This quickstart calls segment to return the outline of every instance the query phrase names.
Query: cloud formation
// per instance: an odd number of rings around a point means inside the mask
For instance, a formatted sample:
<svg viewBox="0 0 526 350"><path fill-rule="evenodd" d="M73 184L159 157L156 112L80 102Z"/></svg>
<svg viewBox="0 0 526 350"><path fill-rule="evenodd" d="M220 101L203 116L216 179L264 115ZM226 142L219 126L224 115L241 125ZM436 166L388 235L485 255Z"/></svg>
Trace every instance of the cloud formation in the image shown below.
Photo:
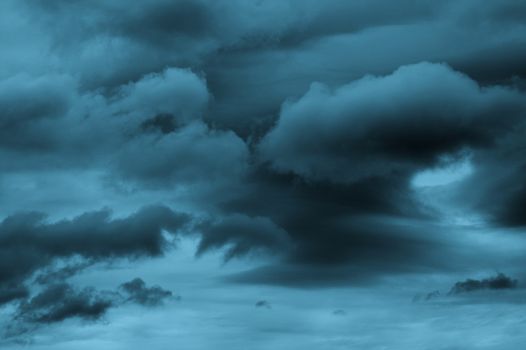
<svg viewBox="0 0 526 350"><path fill-rule="evenodd" d="M164 300L172 296L172 291L165 290L158 286L147 287L145 282L141 278L136 278L120 285L120 289L122 289L126 295L126 301L130 301L146 306L157 306L162 304Z"/></svg>
<svg viewBox="0 0 526 350"><path fill-rule="evenodd" d="M386 275L454 270L485 261L473 257L469 245L455 240L464 227L447 226L443 207L424 204L410 181L418 172L442 168L469 158L473 169L471 175L440 191L452 194L448 208L474 211L485 229L521 231L526 225L526 191L525 172L526 92L524 6L508 0L487 2L461 1L356 1L156 0L130 6L130 2L8 1L0 3L0 50L0 188L0 304L23 300L37 313L26 312L26 317L58 319L76 314L103 314L106 309L91 292L60 284L94 262L162 256L171 239L187 232L199 238L196 255L222 249L225 261L255 255L261 264L227 279L235 281L305 287L370 283ZM122 285L129 298L144 304L158 304L169 292L159 287L146 287L141 279ZM87 209L78 204L80 197L93 208L110 197L114 211ZM61 182L87 179L78 193L70 193ZM18 197L29 212L20 212L9 200ZM42 213L61 217L63 210L76 216L52 221ZM56 307L44 302L54 296L63 301ZM52 181L28 183L54 173ZM46 199L35 204L27 194ZM40 287L42 296L28 299ZM118 217L132 208L135 214Z"/></svg>
<svg viewBox="0 0 526 350"><path fill-rule="evenodd" d="M71 285L65 284L56 284L48 287L28 301L20 304L16 318L28 323L39 323L44 324L60 322L66 319L76 317L88 320L96 320L103 316L106 312L113 304L112 299L98 294L95 290L88 288L80 290L75 290Z"/></svg>
<svg viewBox="0 0 526 350"><path fill-rule="evenodd" d="M515 279L513 279L502 273L499 273L494 277L485 278L480 280L472 279L468 279L464 281L457 282L450 290L449 295L459 294L483 290L493 290L512 289L517 288L519 282Z"/></svg>
<svg viewBox="0 0 526 350"><path fill-rule="evenodd" d="M103 318L111 308L122 306L128 303L135 303L147 307L159 306L168 298L172 296L171 292L158 286L147 287L144 281L138 277L128 282L122 283L117 290L101 290L91 287L78 288L68 283L63 282L46 284L40 291L31 297L26 293L18 298L24 298L17 304L10 323L2 336L15 337L34 330L42 326L58 323L72 319L78 319L89 322L94 322Z"/></svg>
<svg viewBox="0 0 526 350"><path fill-rule="evenodd" d="M267 218L257 217L253 218L238 214L222 218L215 222L208 222L203 224L199 229L202 233L202 237L199 243L196 254L200 255L204 252L213 249L228 247L224 257L226 261L234 257L243 256L255 249L261 249L273 252L287 251L290 247L290 241L286 231L276 225Z"/></svg>
<svg viewBox="0 0 526 350"><path fill-rule="evenodd" d="M70 220L66 220L50 223L45 221L43 214L37 213L21 213L5 218L0 225L0 283L7 286L16 285L22 283L39 269L49 266L55 259L79 256L85 259L96 261L105 259L120 258L135 258L161 255L168 244L162 233L177 234L189 221L188 215L176 213L165 207L158 206L145 208L126 218L112 219L108 210L86 213Z"/></svg>
<svg viewBox="0 0 526 350"><path fill-rule="evenodd" d="M313 84L308 92L297 101L290 101L283 106L277 125L263 139L260 146L262 156L276 171L294 173L311 180L329 180L337 182L354 182L368 177L413 173L415 169L437 165L441 158L453 157L464 149L487 147L502 133L509 129L523 116L525 104L524 95L511 89L496 86L484 88L479 87L476 82L444 65L421 63L399 68L393 74L383 77L366 77L338 88L334 92L322 84ZM506 119L501 117L502 113L506 113Z"/></svg>

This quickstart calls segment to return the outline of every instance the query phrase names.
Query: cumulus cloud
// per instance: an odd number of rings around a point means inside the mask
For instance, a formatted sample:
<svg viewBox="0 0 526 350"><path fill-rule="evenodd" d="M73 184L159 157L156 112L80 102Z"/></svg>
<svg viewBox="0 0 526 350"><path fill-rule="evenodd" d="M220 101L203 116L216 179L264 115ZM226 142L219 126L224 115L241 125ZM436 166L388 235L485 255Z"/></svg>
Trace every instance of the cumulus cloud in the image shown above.
<svg viewBox="0 0 526 350"><path fill-rule="evenodd" d="M205 84L202 80L189 70L178 69L174 68L169 68L158 74L153 73L144 76L136 82L129 83L121 87L117 96L113 97L111 101L111 107L114 113L131 113L146 116L154 116L160 114L167 114L174 115L181 122L187 122L191 120L201 118L208 101L209 95Z"/></svg>
<svg viewBox="0 0 526 350"><path fill-rule="evenodd" d="M115 162L116 174L122 178L141 182L147 185L154 186L169 187L177 184L210 183L228 183L240 179L247 170L249 156L248 149L243 141L233 133L211 130L202 123L194 123L161 136L153 134L146 134L128 143L116 156Z"/></svg>
<svg viewBox="0 0 526 350"><path fill-rule="evenodd" d="M455 155L465 148L475 148L489 146L497 135L509 129L522 114L524 107L524 96L517 91L500 87L480 88L474 81L444 65L423 63L402 67L386 77L367 77L343 86L333 91L321 84L314 84L306 94L298 100L285 103L275 127L265 137L259 146L263 160L268 161L275 170L282 172L292 172L308 179L341 182L354 182L364 178L414 171L415 168L436 165L442 157ZM506 113L507 117L501 119L501 113Z"/></svg>

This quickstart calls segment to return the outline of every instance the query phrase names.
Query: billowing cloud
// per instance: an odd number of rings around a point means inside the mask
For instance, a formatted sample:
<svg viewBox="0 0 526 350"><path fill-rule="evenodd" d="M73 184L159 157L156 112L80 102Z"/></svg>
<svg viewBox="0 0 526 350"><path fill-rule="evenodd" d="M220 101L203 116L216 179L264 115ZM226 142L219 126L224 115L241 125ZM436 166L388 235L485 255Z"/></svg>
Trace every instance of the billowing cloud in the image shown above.
<svg viewBox="0 0 526 350"><path fill-rule="evenodd" d="M223 183L233 182L241 178L247 170L249 154L248 149L243 141L233 133L211 130L202 123L194 123L186 127L178 129L165 135L149 134L141 136L130 142L118 153L115 161L116 173L119 177L155 186L171 186L179 184L208 183Z"/></svg>
<svg viewBox="0 0 526 350"><path fill-rule="evenodd" d="M207 287L242 288L224 281L310 288L384 284L410 277L435 279L496 268L521 276L523 263L520 253L526 219L525 145L526 123L526 49L525 6L515 1L367 1L156 0L135 4L125 1L5 1L0 2L0 231L0 302L6 310L18 307L20 320L28 327L77 318L95 320L126 300L145 305L158 305L171 295L167 288L145 285L154 275L132 280L109 292L101 285L114 266L104 265L99 276L92 277L90 266L102 262L132 263L134 268L147 270L159 264L160 274L199 282L207 256L188 269L164 260L186 256L187 251L175 251L168 257L163 253L184 234L183 250L191 240L197 257L216 250L224 259L210 275L218 274ZM433 186L415 186L414 176L424 173L446 178ZM459 286L491 289L493 279L459 281ZM468 164L466 174L447 174L459 164ZM337 304L326 308L324 316L345 306ZM164 257L147 263L145 258Z"/></svg>
<svg viewBox="0 0 526 350"><path fill-rule="evenodd" d="M277 125L262 140L260 148L263 159L279 172L291 172L313 180L330 180L338 182L354 182L364 178L410 172L417 168L437 164L441 158L453 157L465 148L489 146L494 140L495 136L512 127L514 122L523 114L525 96L508 88L496 87L480 88L475 82L443 65L422 63L400 68L391 75L384 77L366 77L332 91L322 84L313 84L308 93L296 101L290 101L283 106ZM503 112L507 118L501 118Z"/></svg>
<svg viewBox="0 0 526 350"><path fill-rule="evenodd" d="M173 115L181 122L186 122L190 120L201 118L208 101L209 96L205 83L189 70L170 68L165 70L160 74L151 74L144 76L138 81L133 83L129 83L120 88L118 95L111 99L111 107L114 113L131 113L146 117L154 116L160 114L169 114Z"/></svg>

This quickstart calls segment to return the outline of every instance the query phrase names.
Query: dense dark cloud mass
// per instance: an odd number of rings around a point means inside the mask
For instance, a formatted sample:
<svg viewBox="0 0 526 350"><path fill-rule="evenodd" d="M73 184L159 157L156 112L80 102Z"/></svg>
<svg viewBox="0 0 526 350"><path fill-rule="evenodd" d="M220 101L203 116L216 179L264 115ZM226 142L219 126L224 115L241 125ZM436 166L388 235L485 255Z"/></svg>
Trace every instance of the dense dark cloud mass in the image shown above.
<svg viewBox="0 0 526 350"><path fill-rule="evenodd" d="M516 91L500 87L481 88L470 79L442 65L422 64L401 67L391 75L379 78L367 77L338 88L334 93L323 85L313 84L307 94L297 101L285 104L276 126L261 142L261 151L264 159L269 161L278 171L290 171L309 179L350 182L375 176L384 176L397 171L405 171L424 166L432 166L438 162L440 157L453 156L464 148L488 146L498 134L512 127L523 114L525 105L524 96Z"/></svg>
<svg viewBox="0 0 526 350"><path fill-rule="evenodd" d="M93 264L122 260L143 268L146 258L165 257L168 246L178 246L179 240L192 241L197 258L217 250L225 263L240 259L244 268L216 280L306 288L370 285L404 275L442 275L492 269L522 274L523 259L517 256L526 221L526 4L510 0L487 1L287 0L217 0L90 1L5 1L0 4L0 225L0 306L17 308L19 319L28 324L53 323L71 318L98 319L111 307L130 301L147 306L160 305L172 295L170 291L137 278L121 285L117 291L103 292L95 278L85 290L76 286ZM514 280L500 274L496 278L458 282L453 292L515 286ZM172 270L184 269L173 263Z"/></svg>
<svg viewBox="0 0 526 350"><path fill-rule="evenodd" d="M524 156L526 148L525 138L526 132L526 125L524 123L516 126L513 134L499 141L498 146L476 154L475 159L479 165L476 172L462 183L459 193L459 201L472 206L487 216L489 221L495 226L520 227L526 226L526 210L524 204L526 200L526 182L523 175L526 168L526 162Z"/></svg>
<svg viewBox="0 0 526 350"><path fill-rule="evenodd" d="M464 198L474 198L472 206L497 222L516 226L523 224L523 194L517 157L505 164L499 155L520 137L526 99L515 81L523 79L523 72L509 62L521 38L521 7L504 1L492 4L415 2L365 4L361 2L265 2L155 1L136 7L123 2L86 4L61 2L7 3L2 6L13 13L12 28L30 27L37 31L47 54L41 67L3 74L2 147L0 153L10 171L43 171L50 166L66 169L86 166L103 173L117 186L133 186L133 191L163 189L180 194L191 190L196 195L184 195L200 211L211 211L217 222L204 229L198 252L229 245L226 257L240 256L258 246L284 254L287 260L311 263L362 262L362 251L374 261L385 245L398 247L386 255L406 266L405 258L415 256L428 239L412 234L403 238L403 229L390 223L396 218L431 218L436 214L417 202L409 181L418 171L444 166L470 156L476 163L473 179L503 167L502 177L481 187L484 191ZM36 252L28 266L20 266L21 275L28 274L50 259ZM515 183L496 197L497 208L482 204L503 181ZM73 253L92 258L96 251L83 243L83 250L53 251L51 255L63 257ZM158 254L159 241L143 241L131 250ZM38 216L18 218L14 215L3 223L4 227L19 219L39 228ZM471 40L498 28L499 36L491 35L483 42ZM105 220L104 214L91 214L80 221ZM367 55L363 49L368 41L379 48ZM120 249L113 241L104 254L111 255ZM17 67L16 51L5 62ZM22 46L18 50L31 56L33 48ZM418 47L410 52L402 41ZM390 52L392 60L377 60ZM47 244L36 240L37 251ZM448 43L452 37L458 38L459 44ZM434 40L435 48L422 44ZM348 62L335 57L349 57Z"/></svg>
<svg viewBox="0 0 526 350"><path fill-rule="evenodd" d="M15 283L21 283L35 271L52 263L54 259L78 256L96 261L100 259L123 258L132 258L144 256L157 256L161 254L167 242L163 235L163 230L173 234L178 233L189 220L186 215L176 213L165 207L148 207L124 219L111 219L109 210L86 213L71 220L67 220L51 223L46 222L43 215L38 213L21 213L6 218L0 225L0 241L2 247L0 251L0 284L7 285Z"/></svg>

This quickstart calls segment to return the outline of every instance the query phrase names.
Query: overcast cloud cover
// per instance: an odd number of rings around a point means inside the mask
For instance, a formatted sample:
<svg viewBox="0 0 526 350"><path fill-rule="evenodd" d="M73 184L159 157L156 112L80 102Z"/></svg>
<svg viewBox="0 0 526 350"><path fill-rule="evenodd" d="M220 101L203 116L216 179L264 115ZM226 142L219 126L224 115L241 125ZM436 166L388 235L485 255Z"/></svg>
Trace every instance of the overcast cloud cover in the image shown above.
<svg viewBox="0 0 526 350"><path fill-rule="evenodd" d="M521 1L307 0L179 0L125 1L5 0L0 3L0 345L1 349L217 349L518 349L526 344L526 288L526 3Z"/></svg>

